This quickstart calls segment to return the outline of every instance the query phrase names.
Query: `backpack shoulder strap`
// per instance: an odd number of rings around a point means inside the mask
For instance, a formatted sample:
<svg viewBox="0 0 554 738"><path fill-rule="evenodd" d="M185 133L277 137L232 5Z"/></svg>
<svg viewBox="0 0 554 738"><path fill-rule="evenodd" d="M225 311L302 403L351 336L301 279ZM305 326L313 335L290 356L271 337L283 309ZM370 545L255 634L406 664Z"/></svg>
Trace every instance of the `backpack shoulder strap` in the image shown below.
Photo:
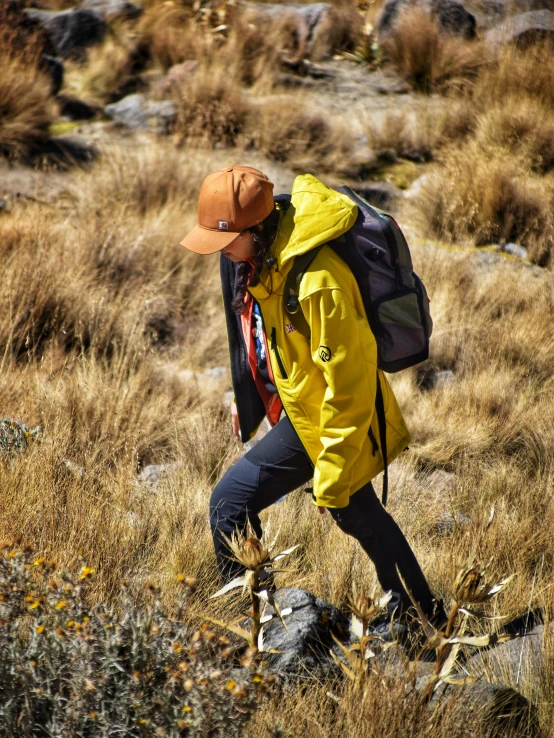
<svg viewBox="0 0 554 738"><path fill-rule="evenodd" d="M382 493L382 505L386 507L388 495L388 459L386 433L386 420L383 395L379 374L379 370L377 370L377 385L375 406L377 414L380 441L381 443L381 450L384 466L384 471Z"/></svg>
<svg viewBox="0 0 554 738"><path fill-rule="evenodd" d="M305 273L323 246L319 246L295 258L292 267L287 276L284 289L283 296L285 311L290 318L297 330L309 340L311 332L300 305L298 297L300 288L300 284Z"/></svg>

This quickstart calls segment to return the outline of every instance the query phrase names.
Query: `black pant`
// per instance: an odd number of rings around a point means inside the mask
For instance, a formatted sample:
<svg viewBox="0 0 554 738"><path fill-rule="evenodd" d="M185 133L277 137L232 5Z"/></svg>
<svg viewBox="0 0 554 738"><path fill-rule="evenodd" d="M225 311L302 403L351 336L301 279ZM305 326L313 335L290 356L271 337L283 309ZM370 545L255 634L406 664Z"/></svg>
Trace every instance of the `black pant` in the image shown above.
<svg viewBox="0 0 554 738"><path fill-rule="evenodd" d="M213 491L210 502L210 520L218 567L224 579L228 580L240 574L242 567L229 559L229 550L219 532L225 533L229 538L237 529L243 532L249 519L257 535L261 536L260 512L274 503L280 498L306 483L313 477L313 467L289 419L285 416L259 443L226 472ZM432 594L415 556L401 530L379 501L370 482L351 496L349 504L346 508L328 509L341 530L357 540L374 564L379 582L383 589L394 593L388 609L392 613L396 608L396 615L410 607L411 603L398 575L397 567L412 594L428 616L432 616L434 603Z"/></svg>

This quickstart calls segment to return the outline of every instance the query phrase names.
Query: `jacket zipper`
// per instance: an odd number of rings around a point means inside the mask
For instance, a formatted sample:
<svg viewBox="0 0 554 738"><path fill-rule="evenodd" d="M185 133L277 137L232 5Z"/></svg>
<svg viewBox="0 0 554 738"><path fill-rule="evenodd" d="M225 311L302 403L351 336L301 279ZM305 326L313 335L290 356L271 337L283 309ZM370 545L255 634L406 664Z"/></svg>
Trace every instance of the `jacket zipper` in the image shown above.
<svg viewBox="0 0 554 738"><path fill-rule="evenodd" d="M283 379L288 380L288 375L286 371L277 347L276 336L276 328L273 326L271 334L271 348L274 352L279 369L281 375Z"/></svg>

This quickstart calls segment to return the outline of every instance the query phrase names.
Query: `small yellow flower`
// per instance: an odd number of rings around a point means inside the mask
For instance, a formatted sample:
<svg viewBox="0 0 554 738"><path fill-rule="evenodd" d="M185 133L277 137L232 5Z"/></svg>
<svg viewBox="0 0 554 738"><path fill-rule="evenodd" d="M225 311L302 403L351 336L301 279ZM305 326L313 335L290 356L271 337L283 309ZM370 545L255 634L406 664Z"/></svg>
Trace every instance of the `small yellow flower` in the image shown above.
<svg viewBox="0 0 554 738"><path fill-rule="evenodd" d="M182 648L178 643L174 643L172 647L173 647L173 650L177 653L181 653L183 649Z"/></svg>
<svg viewBox="0 0 554 738"><path fill-rule="evenodd" d="M59 601L54 607L55 610L60 610L64 609L67 605L67 602L63 600Z"/></svg>
<svg viewBox="0 0 554 738"><path fill-rule="evenodd" d="M46 628L42 625L41 625L36 628L36 632L39 634L40 634L44 633L45 629Z"/></svg>
<svg viewBox="0 0 554 738"><path fill-rule="evenodd" d="M231 680L230 679L227 683L226 688L230 691L234 689L237 686L235 681Z"/></svg>
<svg viewBox="0 0 554 738"><path fill-rule="evenodd" d="M75 624L74 620L70 620L66 622L66 627L70 628L74 626Z"/></svg>
<svg viewBox="0 0 554 738"><path fill-rule="evenodd" d="M187 713L192 711L192 708L189 706L185 706L182 708L182 712Z"/></svg>
<svg viewBox="0 0 554 738"><path fill-rule="evenodd" d="M25 602L33 602L34 600L35 599L31 596L26 596L25 598Z"/></svg>
<svg viewBox="0 0 554 738"><path fill-rule="evenodd" d="M39 608L41 603L37 600L35 600L29 605L29 609L35 609Z"/></svg>
<svg viewBox="0 0 554 738"><path fill-rule="evenodd" d="M93 720L95 720L97 717L97 713L93 711L92 710L89 714L89 718Z"/></svg>
<svg viewBox="0 0 554 738"><path fill-rule="evenodd" d="M262 684L264 681L264 679L262 675L258 674L254 674L252 678L252 681L257 684Z"/></svg>
<svg viewBox="0 0 554 738"><path fill-rule="evenodd" d="M59 637L63 637L65 634L64 630L60 628L59 627L56 631L56 633Z"/></svg>
<svg viewBox="0 0 554 738"><path fill-rule="evenodd" d="M183 573L179 573L177 576L177 580L178 582L182 582L185 580L185 576Z"/></svg>
<svg viewBox="0 0 554 738"><path fill-rule="evenodd" d="M84 616L83 619L83 623L88 623L90 621L90 617L88 616Z"/></svg>
<svg viewBox="0 0 554 738"><path fill-rule="evenodd" d="M80 577L79 577L81 580L86 579L90 576L95 573L95 568L91 567L83 566L80 573Z"/></svg>
<svg viewBox="0 0 554 738"><path fill-rule="evenodd" d="M45 563L45 559L44 557L40 557L34 561L33 564L35 566L39 566Z"/></svg>

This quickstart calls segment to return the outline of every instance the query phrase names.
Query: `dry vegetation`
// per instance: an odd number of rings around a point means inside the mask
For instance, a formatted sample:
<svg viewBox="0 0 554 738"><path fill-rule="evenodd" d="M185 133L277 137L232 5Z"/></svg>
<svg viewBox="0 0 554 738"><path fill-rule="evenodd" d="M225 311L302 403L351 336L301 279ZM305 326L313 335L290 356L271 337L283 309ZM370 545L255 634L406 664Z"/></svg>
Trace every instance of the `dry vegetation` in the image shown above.
<svg viewBox="0 0 554 738"><path fill-rule="evenodd" d="M201 63L194 76L166 93L179 103L175 137L109 146L91 169L72 174L63 197L47 205L24 200L0 216L0 379L1 415L44 426L44 438L23 456L0 462L0 538L11 541L16 534L62 566L77 566L78 551L97 573L90 589L91 602L116 602L124 578L134 602L143 602L148 581L159 583L169 610L176 605L178 572L194 574L200 582L193 606L223 619L240 606L208 599L218 586L207 516L208 497L216 479L243 452L232 435L224 395L230 380L201 374L208 368L228 364L216 257L200 258L177 245L194 220L194 203L204 173L254 147L269 160L339 173L351 155L341 122L312 109L300 94L280 89L276 45L251 27L246 34L232 24L226 40L197 30L217 27L222 18L196 14L192 3L151 4L131 34L120 30L70 71L66 89L105 103L117 86L133 85L138 74L159 83L160 70L190 59ZM429 368L453 371L454 382L424 390L420 368L394 377L394 386L413 436L412 448L391 469L391 510L408 536L437 594L448 599L453 572L470 558L493 558L493 575L518 574L513 586L499 598L499 611L513 617L539 606L552 618L554 446L554 294L551 272L503 258L492 267L483 266L476 251L421 240L422 228L412 227L414 263L430 290L435 327ZM554 68L550 49L508 50L483 66L480 46L459 46L434 34L433 25L426 31L433 55L418 34L391 53L402 73L417 87L433 94L407 113L396 113L371 131L373 149L425 162L429 176L413 212L440 240L478 244L512 240L525 244L535 263L550 265L554 239ZM285 701L281 694L260 707L244 736L427 736L449 738L468 735L453 695L438 722L383 674L371 674L363 699L352 685L312 684ZM299 491L266 513L284 546L301 544L291 557L302 575L299 584L343 608L354 582L360 591L372 591L375 574L358 546L341 534L328 515L316 515L308 496ZM33 65L11 54L0 79L0 148L11 155L24 153L30 141L46 135L54 115L45 80ZM553 738L554 676L542 679L529 672L517 686L538 705L545 738ZM167 462L178 464L156 490L137 486L136 475L146 464ZM469 521L441 537L435 524L445 508L468 515ZM430 479L437 469L454 474L448 493L439 494ZM280 574L279 586L298 584L299 574ZM552 640L546 642L546 664L554 663ZM502 678L500 664L486 678ZM352 9L346 4L339 11L345 19Z"/></svg>

